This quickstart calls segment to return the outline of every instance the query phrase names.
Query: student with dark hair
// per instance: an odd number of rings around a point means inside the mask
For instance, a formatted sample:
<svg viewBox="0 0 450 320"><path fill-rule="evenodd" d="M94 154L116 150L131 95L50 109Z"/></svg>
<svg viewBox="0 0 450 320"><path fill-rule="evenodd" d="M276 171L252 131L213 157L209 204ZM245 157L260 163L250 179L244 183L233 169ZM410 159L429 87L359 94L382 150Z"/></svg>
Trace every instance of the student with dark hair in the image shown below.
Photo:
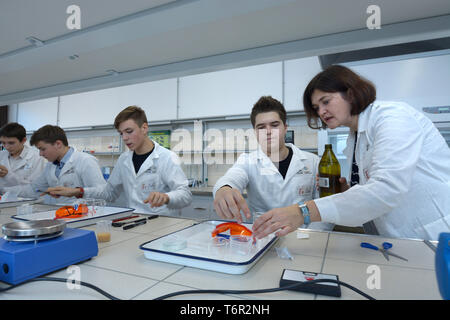
<svg viewBox="0 0 450 320"><path fill-rule="evenodd" d="M0 188L13 186L30 184L34 180L42 173L46 162L45 159L39 156L39 152L34 148L30 147L25 144L27 140L25 127L17 123L9 123L0 128L0 142L6 150L0 151Z"/></svg>
<svg viewBox="0 0 450 320"><path fill-rule="evenodd" d="M218 180L213 189L214 197L214 207L218 215L223 219L242 221L241 210L249 220L254 212L265 212L275 208L282 207L300 201L307 201L317 197L316 184L316 178L319 160L317 155L301 150L291 143L285 143L285 136L287 131L286 112L282 103L270 96L263 96L254 105L250 117L259 146L257 151L242 154L234 165ZM316 223L310 226L315 229L332 229L332 224ZM247 190L247 203L242 195L243 189Z"/></svg>
<svg viewBox="0 0 450 320"><path fill-rule="evenodd" d="M450 232L450 149L442 136L430 120L420 112L403 102L377 101L375 86L346 67L337 65L329 67L314 77L305 90L303 98L305 110L310 128L333 128L344 126L351 128L345 151L348 160L352 159L351 183L349 187L345 178L341 178L344 192L330 196L272 210L256 221L254 225L255 236L260 238L280 228L279 236L293 231L305 221L320 221L349 226L367 226L367 233L378 234L387 237L400 237L436 240L441 232Z"/></svg>
<svg viewBox="0 0 450 320"><path fill-rule="evenodd" d="M176 154L148 138L148 123L145 111L136 106L129 106L120 112L115 118L114 125L130 151L122 153L106 185L98 187L86 188L83 193L86 197L101 198L111 201L115 200L123 190L129 206L137 211L135 212L162 215L176 215L179 209L189 205L193 199L188 186L188 181L180 166L179 159ZM52 195L81 196L83 191L79 188L70 188L59 187L49 189Z"/></svg>
<svg viewBox="0 0 450 320"><path fill-rule="evenodd" d="M57 126L45 125L33 133L30 143L38 148L39 154L49 161L46 165L43 172L29 185L23 187L11 189L7 187L6 191L13 190L19 193L19 196L28 197L33 197L38 196L47 191L48 188L57 186L78 187L82 190L87 187L100 186L106 184L96 158L86 153L77 151L68 145L68 141L65 133L63 129ZM44 204L70 204L74 201L65 197L53 197L45 196Z"/></svg>

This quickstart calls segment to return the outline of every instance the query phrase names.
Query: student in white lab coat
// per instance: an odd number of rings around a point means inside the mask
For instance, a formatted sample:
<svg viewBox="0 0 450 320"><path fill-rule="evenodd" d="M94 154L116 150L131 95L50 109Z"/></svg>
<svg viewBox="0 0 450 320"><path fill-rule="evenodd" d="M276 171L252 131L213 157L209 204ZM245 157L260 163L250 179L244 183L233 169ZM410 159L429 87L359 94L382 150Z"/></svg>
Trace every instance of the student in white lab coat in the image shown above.
<svg viewBox="0 0 450 320"><path fill-rule="evenodd" d="M279 235L285 235L304 223L304 220L329 222L349 226L359 226L372 221L372 233L388 237L401 237L437 240L440 232L450 232L450 150L444 139L430 120L410 106L403 102L375 101L376 91L373 85L346 67L340 66L331 66L314 77L305 90L303 98L309 126L313 128L320 128L317 122L320 117L322 127L333 129L339 126L348 126L350 131L345 152L348 158L353 160L350 189L343 177L341 181L346 187L344 192L334 195L306 202L300 206L296 204L267 213L254 223L255 236L260 238L280 228Z"/></svg>
<svg viewBox="0 0 450 320"><path fill-rule="evenodd" d="M251 113L251 121L254 128L259 147L257 151L242 154L234 165L216 183L213 190L214 196L214 208L220 217L226 219L235 219L242 223L241 209L248 221L255 212L265 212L278 207L284 207L289 204L313 199L317 197L316 182L316 177L319 159L317 155L301 150L291 143L285 143L285 137L287 130L285 108L279 101L269 96L264 96L259 99L254 106ZM331 229L333 224L315 223L310 228L321 229ZM241 194L246 188L248 204Z"/></svg>
<svg viewBox="0 0 450 320"><path fill-rule="evenodd" d="M47 161L39 155L39 151L32 147L25 145L27 139L26 136L26 129L21 125L15 122L4 125L0 130L0 142L6 150L0 151L0 188L21 185L25 185L29 184L41 174Z"/></svg>
<svg viewBox="0 0 450 320"><path fill-rule="evenodd" d="M5 188L5 191L11 191L23 197L36 197L41 195L46 192L48 188L63 185L69 187L90 187L102 185L106 184L100 169L96 158L88 154L77 151L68 145L68 141L64 130L57 126L46 125L34 132L30 140L30 144L37 147L41 155L49 161L46 165L43 172L30 184L23 186L18 186L9 188ZM53 198L46 195L44 199L44 203L49 204L69 204L73 203L73 199L63 197Z"/></svg>
<svg viewBox="0 0 450 320"><path fill-rule="evenodd" d="M129 207L134 208L136 212L161 215L175 215L179 213L179 209L189 205L193 199L188 186L188 181L180 166L180 161L176 154L148 138L148 122L144 111L136 106L130 106L121 111L116 117L114 124L121 136L129 151L121 154L108 180L106 185L100 187L84 188L84 198L101 198L111 201L115 200L122 190L125 194ZM48 190L54 195L79 196L83 191L79 188L52 188Z"/></svg>

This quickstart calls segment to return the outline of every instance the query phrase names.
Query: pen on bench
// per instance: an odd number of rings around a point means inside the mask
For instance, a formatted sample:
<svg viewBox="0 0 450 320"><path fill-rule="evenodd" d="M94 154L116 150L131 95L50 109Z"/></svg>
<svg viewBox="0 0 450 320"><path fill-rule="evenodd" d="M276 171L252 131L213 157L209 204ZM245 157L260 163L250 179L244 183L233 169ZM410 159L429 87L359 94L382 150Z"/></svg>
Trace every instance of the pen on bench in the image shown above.
<svg viewBox="0 0 450 320"><path fill-rule="evenodd" d="M112 220L112 222L117 222L133 218L136 218L140 216L138 215L131 215L133 216L124 217Z"/></svg>
<svg viewBox="0 0 450 320"><path fill-rule="evenodd" d="M130 221L118 222L112 222L112 226L115 227L122 227L122 226L140 222L145 221L148 219L146 218L143 218L139 219Z"/></svg>
<svg viewBox="0 0 450 320"><path fill-rule="evenodd" d="M123 230L127 230L143 224L146 224L147 220L148 219L144 219L144 220L136 222L135 223L124 226L123 225Z"/></svg>

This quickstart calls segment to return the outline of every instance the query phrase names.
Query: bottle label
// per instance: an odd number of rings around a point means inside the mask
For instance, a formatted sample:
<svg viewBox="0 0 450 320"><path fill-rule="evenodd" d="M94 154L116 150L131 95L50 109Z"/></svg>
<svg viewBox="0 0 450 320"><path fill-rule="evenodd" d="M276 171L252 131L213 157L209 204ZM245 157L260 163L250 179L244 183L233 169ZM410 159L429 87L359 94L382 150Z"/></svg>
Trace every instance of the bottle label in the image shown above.
<svg viewBox="0 0 450 320"><path fill-rule="evenodd" d="M325 188L329 188L329 178L327 177L319 177L319 187Z"/></svg>

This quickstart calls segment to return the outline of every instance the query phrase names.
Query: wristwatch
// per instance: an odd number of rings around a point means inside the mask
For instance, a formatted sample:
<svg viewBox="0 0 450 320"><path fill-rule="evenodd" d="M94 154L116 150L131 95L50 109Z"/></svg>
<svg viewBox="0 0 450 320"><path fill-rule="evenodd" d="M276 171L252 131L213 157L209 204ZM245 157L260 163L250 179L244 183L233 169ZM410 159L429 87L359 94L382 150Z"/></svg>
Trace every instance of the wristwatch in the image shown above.
<svg viewBox="0 0 450 320"><path fill-rule="evenodd" d="M304 224L305 224L307 228L311 222L309 209L308 208L304 201L297 202L301 212L304 219Z"/></svg>

